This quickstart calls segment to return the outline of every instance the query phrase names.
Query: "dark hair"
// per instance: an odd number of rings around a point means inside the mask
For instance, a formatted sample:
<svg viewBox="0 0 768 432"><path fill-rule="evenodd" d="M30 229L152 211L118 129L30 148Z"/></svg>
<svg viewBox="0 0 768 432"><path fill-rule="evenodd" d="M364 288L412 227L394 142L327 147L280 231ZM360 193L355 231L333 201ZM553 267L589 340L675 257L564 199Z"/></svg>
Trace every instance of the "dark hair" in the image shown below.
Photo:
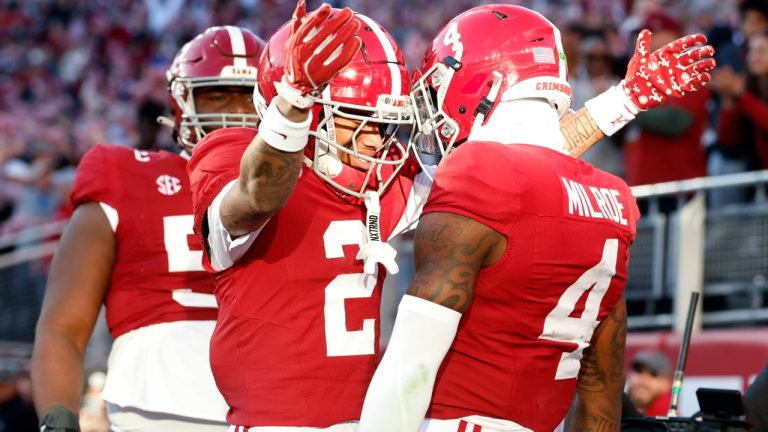
<svg viewBox="0 0 768 432"><path fill-rule="evenodd" d="M768 0L743 0L739 7L739 11L743 17L746 13L746 12L751 10L756 11L764 16L768 19Z"/></svg>
<svg viewBox="0 0 768 432"><path fill-rule="evenodd" d="M753 94L765 103L768 103L768 89L765 84L764 77L757 76L752 73L747 68L746 73L746 90ZM763 31L754 35L753 38L756 37L768 38L768 31Z"/></svg>

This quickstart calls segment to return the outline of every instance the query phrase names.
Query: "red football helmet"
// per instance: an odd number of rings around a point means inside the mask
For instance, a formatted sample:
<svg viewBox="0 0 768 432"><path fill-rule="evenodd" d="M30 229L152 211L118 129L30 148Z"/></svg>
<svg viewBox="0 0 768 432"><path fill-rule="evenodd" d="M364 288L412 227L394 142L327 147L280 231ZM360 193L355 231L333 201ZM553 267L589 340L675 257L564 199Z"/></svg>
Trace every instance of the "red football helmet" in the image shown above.
<svg viewBox="0 0 768 432"><path fill-rule="evenodd" d="M176 130L178 143L189 149L206 135L205 129L241 126L257 128L258 122L258 114L214 113L198 114L195 107L194 90L202 87L223 86L241 86L253 89L256 82L259 58L265 46L265 42L249 30L233 26L219 26L209 28L182 47L166 74L169 84L170 99L175 115L173 123Z"/></svg>
<svg viewBox="0 0 768 432"><path fill-rule="evenodd" d="M395 135L401 127L412 133L414 120L412 105L410 100L408 74L402 52L392 37L384 28L367 16L355 12L354 19L359 21L361 26L357 36L362 40L361 48L348 65L331 81L313 107L313 124L310 130L310 141L305 151L306 161L322 179L344 193L359 197L372 188L381 192L390 184L408 158L410 138L405 145L399 142ZM276 94L274 83L280 82L284 73L285 59L284 48L290 32L289 22L278 30L269 40L259 65L256 100L257 111L263 113ZM339 157L341 151L370 164L360 189L354 190L334 178L342 171L342 163ZM358 152L357 137L369 123L376 123L384 144L375 155L369 156ZM352 135L352 146L348 148L336 143L334 125L334 116L353 120L359 123Z"/></svg>
<svg viewBox="0 0 768 432"><path fill-rule="evenodd" d="M572 101L571 90L567 80L567 67L559 30L549 21L537 12L522 7L502 4L475 7L459 15L443 27L426 52L420 68L414 72L412 93L416 107L416 121L420 134L418 140L421 151L446 155L453 146L463 143L468 137L475 122L485 122L499 102L527 98L538 98L547 100L555 107L561 117L567 113Z"/></svg>

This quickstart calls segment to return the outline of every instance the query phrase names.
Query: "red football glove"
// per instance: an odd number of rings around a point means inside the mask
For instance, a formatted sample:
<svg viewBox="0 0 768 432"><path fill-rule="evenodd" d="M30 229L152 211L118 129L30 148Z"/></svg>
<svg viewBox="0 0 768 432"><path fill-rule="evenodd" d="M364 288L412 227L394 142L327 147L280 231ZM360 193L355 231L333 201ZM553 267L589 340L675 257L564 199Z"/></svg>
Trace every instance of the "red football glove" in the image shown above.
<svg viewBox="0 0 768 432"><path fill-rule="evenodd" d="M626 76L620 83L585 103L585 106L600 129L609 136L616 132L634 118L638 112L657 106L672 97L681 97L687 92L696 91L705 85L711 78L709 71L715 67L714 49L706 44L706 37L702 34L691 35L678 39L650 54L649 48L651 32L643 29L638 36L635 53L629 63Z"/></svg>
<svg viewBox="0 0 768 432"><path fill-rule="evenodd" d="M708 72L715 67L715 61L712 57L714 50L711 46L705 45L706 37L702 34L691 35L678 39L652 53L648 52L652 33L648 30L642 30L637 39L635 54L629 62L627 73L624 80L625 92L639 110L645 110L663 103L670 97L679 97L690 91L695 91L705 85L712 78Z"/></svg>
<svg viewBox="0 0 768 432"><path fill-rule="evenodd" d="M353 13L348 7L331 17L331 6L325 3L309 15L306 14L306 0L299 0L293 18L291 32L285 47L286 58L285 73L281 82L276 84L277 93L298 108L308 108L331 80L349 63L362 44L355 34L359 29L360 23L353 19Z"/></svg>

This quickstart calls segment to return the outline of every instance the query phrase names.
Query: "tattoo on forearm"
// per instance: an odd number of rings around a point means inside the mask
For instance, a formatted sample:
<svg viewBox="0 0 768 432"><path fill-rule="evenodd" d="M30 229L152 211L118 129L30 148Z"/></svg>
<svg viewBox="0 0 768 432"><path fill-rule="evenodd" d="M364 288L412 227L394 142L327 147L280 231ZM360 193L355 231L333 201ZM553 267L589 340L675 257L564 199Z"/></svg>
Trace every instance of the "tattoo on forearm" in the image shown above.
<svg viewBox="0 0 768 432"><path fill-rule="evenodd" d="M588 421L589 427L580 430L587 432L617 432L620 430L620 426L618 423L602 418L598 418L594 416L589 416L591 417Z"/></svg>
<svg viewBox="0 0 768 432"><path fill-rule="evenodd" d="M241 187L245 187L248 192L246 196L249 204L237 203L230 207L222 204L221 211L222 222L231 226L237 226L248 223L254 216L283 206L292 192L299 175L304 152L286 153L259 142L249 145L241 162ZM249 208L249 212L243 212L242 208Z"/></svg>
<svg viewBox="0 0 768 432"><path fill-rule="evenodd" d="M588 392L604 392L607 387L616 385L619 380L622 387L624 383L623 357L626 335L626 313L623 303L613 309L605 319L607 323L606 328L607 334L603 335L610 345L610 349L599 350L595 347L588 348L585 352L579 378L579 389ZM610 366L610 370L606 370L605 366Z"/></svg>
<svg viewBox="0 0 768 432"><path fill-rule="evenodd" d="M586 108L582 108L576 113L564 118L560 124L560 129L565 139L565 148L572 156L579 157L594 144L605 136L592 119Z"/></svg>
<svg viewBox="0 0 768 432"><path fill-rule="evenodd" d="M597 341L598 345L592 346L585 351L578 382L579 394L583 410L577 430L604 432L613 431L618 431L620 427L619 423L621 412L621 396L625 380L624 371L624 351L626 336L626 304L622 298L596 331L593 341Z"/></svg>
<svg viewBox="0 0 768 432"><path fill-rule="evenodd" d="M458 311L463 312L471 303L475 280L488 250L502 238L498 233L488 230L475 236L466 236L466 230L478 223L461 216L450 214L443 214L437 222L421 224L417 231L415 243L415 257L418 271L409 289L408 293Z"/></svg>

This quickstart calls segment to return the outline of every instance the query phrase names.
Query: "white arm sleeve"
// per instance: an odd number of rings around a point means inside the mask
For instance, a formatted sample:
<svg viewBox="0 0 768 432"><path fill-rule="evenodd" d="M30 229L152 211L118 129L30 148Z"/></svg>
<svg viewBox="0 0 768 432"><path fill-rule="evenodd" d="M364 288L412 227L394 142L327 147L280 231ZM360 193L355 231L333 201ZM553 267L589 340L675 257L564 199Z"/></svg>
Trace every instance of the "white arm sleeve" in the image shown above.
<svg viewBox="0 0 768 432"><path fill-rule="evenodd" d="M221 219L220 212L221 205L224 197L227 193L235 184L238 180L233 181L224 186L208 208L206 214L209 229L208 242L210 249L210 258L212 267L217 271L222 271L232 266L239 258L243 256L256 239L263 228L240 237L233 239L225 228Z"/></svg>
<svg viewBox="0 0 768 432"><path fill-rule="evenodd" d="M391 339L386 352L371 382L365 399L358 432L417 432L423 420L430 402L437 372L454 339L461 316L459 312L418 297L405 295L400 303Z"/></svg>

